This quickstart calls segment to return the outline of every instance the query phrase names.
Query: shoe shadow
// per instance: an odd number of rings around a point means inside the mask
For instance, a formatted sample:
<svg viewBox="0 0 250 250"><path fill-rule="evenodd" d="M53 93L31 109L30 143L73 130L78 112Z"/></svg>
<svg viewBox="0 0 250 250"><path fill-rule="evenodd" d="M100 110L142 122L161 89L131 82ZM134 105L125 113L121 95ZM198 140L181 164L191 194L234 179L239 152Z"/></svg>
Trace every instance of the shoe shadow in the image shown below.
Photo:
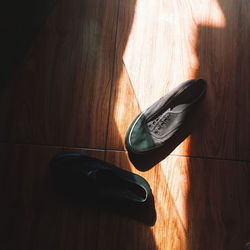
<svg viewBox="0 0 250 250"><path fill-rule="evenodd" d="M245 93L249 93L249 84L250 79L248 66L250 52L249 47L249 7L249 0L236 1L216 0L225 20L225 26L219 27L201 24L198 27L195 49L199 63L199 67L195 73L196 77L206 78L208 83L205 118L204 126L193 135L190 142L189 154L197 159L188 165L189 189L186 202L188 223L187 233L188 237L187 249L244 249L244 245L249 241L250 226L249 213L250 209L249 196L250 187L249 182L250 172L249 165L244 162L249 157L249 138L248 133L250 125L250 120L245 118L246 109L249 105L249 99Z"/></svg>
<svg viewBox="0 0 250 250"><path fill-rule="evenodd" d="M153 195L150 195L149 198L146 203L139 205L127 204L127 205L120 203L103 202L99 200L94 202L95 205L101 209L104 209L105 211L114 213L119 214L122 216L125 216L143 223L148 226L152 226L155 224L156 220L156 212L154 203L154 199Z"/></svg>
<svg viewBox="0 0 250 250"><path fill-rule="evenodd" d="M146 202L140 205L121 202L117 202L98 199L90 195L83 195L79 193L67 191L63 190L59 188L50 180L51 187L57 194L62 200L65 200L78 206L94 208L98 208L100 210L104 210L105 212L118 214L122 216L125 216L138 221L148 226L153 226L156 221L156 212L154 202L154 198L152 194L150 194Z"/></svg>

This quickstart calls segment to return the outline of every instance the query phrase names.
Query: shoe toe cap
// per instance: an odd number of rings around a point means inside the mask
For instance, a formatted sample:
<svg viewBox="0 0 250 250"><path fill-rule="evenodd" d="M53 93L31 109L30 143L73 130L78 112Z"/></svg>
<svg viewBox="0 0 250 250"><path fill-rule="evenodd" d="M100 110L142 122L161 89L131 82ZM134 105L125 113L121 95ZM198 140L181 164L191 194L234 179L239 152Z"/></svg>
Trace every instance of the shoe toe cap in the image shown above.
<svg viewBox="0 0 250 250"><path fill-rule="evenodd" d="M146 127L145 122L145 118L142 112L135 121L136 122L132 123L127 133L126 138L126 146L128 150L133 152L136 153L143 153L153 149L155 145L153 140L149 132Z"/></svg>

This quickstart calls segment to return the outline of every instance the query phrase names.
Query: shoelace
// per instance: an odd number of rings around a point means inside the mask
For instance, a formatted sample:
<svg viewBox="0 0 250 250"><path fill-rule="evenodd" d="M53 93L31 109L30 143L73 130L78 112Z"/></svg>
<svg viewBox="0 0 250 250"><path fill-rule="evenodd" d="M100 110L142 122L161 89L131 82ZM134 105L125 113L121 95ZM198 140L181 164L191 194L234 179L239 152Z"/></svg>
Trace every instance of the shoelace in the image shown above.
<svg viewBox="0 0 250 250"><path fill-rule="evenodd" d="M159 117L158 117L154 120L150 122L147 124L149 129L152 133L157 134L155 135L159 134L160 131L164 125L166 125L171 118L172 113L169 113L170 109L168 109L168 110Z"/></svg>

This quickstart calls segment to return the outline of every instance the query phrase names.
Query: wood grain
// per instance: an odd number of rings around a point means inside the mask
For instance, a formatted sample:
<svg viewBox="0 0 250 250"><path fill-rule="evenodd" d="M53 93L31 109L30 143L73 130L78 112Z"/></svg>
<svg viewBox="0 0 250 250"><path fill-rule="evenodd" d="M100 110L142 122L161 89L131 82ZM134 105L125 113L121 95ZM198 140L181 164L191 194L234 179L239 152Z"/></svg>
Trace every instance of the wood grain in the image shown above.
<svg viewBox="0 0 250 250"><path fill-rule="evenodd" d="M126 46L122 46L117 56L119 61L123 61L126 74L120 74L120 78L114 84L112 91L112 107L109 124L108 144L110 148L125 149L122 141L112 139L123 137L129 125L136 115L181 82L188 79L201 77L207 80L208 84L207 94L200 115L194 122L198 126L192 131L192 136L175 150L173 154L240 160L250 160L248 152L249 144L249 133L250 124L249 101L250 97L248 68L250 64L248 46L250 39L249 11L250 7L249 1L242 0L237 2L230 0L196 1L182 0L173 2L172 1L136 1L135 8L131 10L131 2L123 0L124 8L119 13L117 48L120 40L127 40ZM134 19L129 36L122 34L122 30L127 28L128 20L132 14ZM140 109L130 105L136 102ZM114 67L119 68L122 63L117 63ZM126 113L126 109L130 111L128 116ZM123 95L127 98L120 99Z"/></svg>
<svg viewBox="0 0 250 250"><path fill-rule="evenodd" d="M250 188L249 180L250 174L249 164L242 162L201 159L195 159L184 157L175 157L171 156L161 163L164 175L168 183L168 188L174 201L175 207L178 213L187 233L186 245L185 249L219 249L243 249L245 244L250 241L250 217L248 212L250 208L249 196Z"/></svg>
<svg viewBox="0 0 250 250"><path fill-rule="evenodd" d="M249 215L250 205L249 199L250 187L250 165L243 162L198 159L170 156L166 160L149 171L141 173L130 165L126 152L107 151L104 159L104 151L98 151L35 146L1 144L1 188L0 195L2 200L1 213L1 249L34 249L84 249L184 249L219 249L241 249L250 239L250 219ZM68 200L54 192L48 182L47 175L49 160L56 154L62 151L66 152L71 151L82 152L115 164L119 167L141 175L149 182L153 192L157 217L156 222L151 228L133 217L107 210L99 209L92 206Z"/></svg>
<svg viewBox="0 0 250 250"><path fill-rule="evenodd" d="M133 249L185 249L186 243L186 232L178 213L172 196L168 188L168 181L165 177L160 166L157 167L149 171L143 173L136 170L129 161L126 152L113 152L107 151L105 160L111 162L124 169L138 174L144 177L150 184L154 196L156 213L157 219L155 224L151 227L148 226L132 218L132 219L126 216L122 216L102 211L100 225L99 244L102 249L120 249L124 250Z"/></svg>
<svg viewBox="0 0 250 250"><path fill-rule="evenodd" d="M245 244L250 241L250 217L249 213L250 207L249 197L250 191L250 185L249 181L250 175L250 165L242 162L192 159L189 166L189 179L190 185L186 203L186 212L188 220L188 249L216 249L220 250L225 249L244 249Z"/></svg>
<svg viewBox="0 0 250 250"><path fill-rule="evenodd" d="M141 110L136 96L134 91L135 91L123 60L123 55L131 32L132 24L133 26L135 8L137 0L130 0L128 1L120 1L119 15L117 32L116 47L116 54L114 68L114 77L112 83L110 110L109 121L108 125L107 148L110 149L124 149L123 145L126 131L131 122L134 118Z"/></svg>
<svg viewBox="0 0 250 250"><path fill-rule="evenodd" d="M57 5L40 34L34 42L33 46L25 62L14 76L12 81L0 97L0 116L2 120L0 127L0 140L7 142L76 146L100 148L105 148L111 81L113 73L115 39L118 5L118 0L100 1L84 1L74 0L69 2L62 0Z"/></svg>
<svg viewBox="0 0 250 250"><path fill-rule="evenodd" d="M250 241L250 178L249 149L250 123L249 106L250 94L248 69L250 64L249 44L250 38L250 2L246 0L191 0L166 1L118 0L72 1L60 0L39 35L26 59L7 87L1 88L0 99L0 159L0 195L2 203L0 209L0 249L38 249L141 250L151 249L168 250L206 250L243 249L245 244ZM157 221L150 227L134 217L69 201L55 193L49 185L47 175L49 158L62 151L83 152L115 164L119 167L143 176L149 183L153 191ZM173 151L171 155L147 172L140 172L133 167L124 149L124 138L127 128L138 113L185 79L203 77L208 81L207 94L191 135ZM100 148L94 151L89 148Z"/></svg>
<svg viewBox="0 0 250 250"><path fill-rule="evenodd" d="M133 87L129 78L126 68L122 62L121 64L121 68L117 71L115 76L117 81L115 81L112 87L112 96L110 110L109 121L108 126L107 145L106 149L113 149L126 150L124 144L126 132L129 126L132 121L137 115L141 110L140 108L134 92Z"/></svg>
<svg viewBox="0 0 250 250"><path fill-rule="evenodd" d="M207 79L209 84L204 111L206 115L203 120L203 125L201 129L193 133L191 145L191 154L206 156L219 157L230 159L250 160L248 150L250 145L248 140L250 131L249 99L250 95L248 70L250 63L248 46L250 39L249 33L250 29L249 14L250 6L249 1L241 1L237 2L220 0L218 2L225 19L225 26L221 28L217 28L206 25L198 25L198 37L196 45L197 56L201 66L197 70L196 75Z"/></svg>
<svg viewBox="0 0 250 250"><path fill-rule="evenodd" d="M129 162L126 153L110 152L106 152L106 160L114 163L123 168L139 174L148 180L153 191L157 216L157 220L154 226L150 228L129 218L104 212L101 213L100 232L99 236L101 249L202 249L206 250L213 249L219 250L228 249L243 249L245 244L250 240L250 218L248 212L250 208L249 196L250 188L249 177L250 179L250 165L246 163L233 161L209 160L170 156L159 165L149 171L142 173L134 169Z"/></svg>
<svg viewBox="0 0 250 250"><path fill-rule="evenodd" d="M96 238L98 231L98 222L99 210L94 207L65 199L65 197L58 195L48 181L48 164L50 159L60 152L82 152L98 158L103 159L104 153L99 151L88 151L58 148L50 148L38 146L21 146L6 145L0 144L0 164L1 168L0 183L1 211L0 215L1 219L0 233L0 248L13 250L16 249L78 249L96 249L97 245Z"/></svg>

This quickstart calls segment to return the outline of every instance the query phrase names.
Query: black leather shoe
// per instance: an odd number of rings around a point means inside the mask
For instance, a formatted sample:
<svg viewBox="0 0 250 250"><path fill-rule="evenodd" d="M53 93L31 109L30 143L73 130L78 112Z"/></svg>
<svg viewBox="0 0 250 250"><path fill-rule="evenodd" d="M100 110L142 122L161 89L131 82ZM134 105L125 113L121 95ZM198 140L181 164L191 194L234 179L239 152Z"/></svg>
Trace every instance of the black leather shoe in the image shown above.
<svg viewBox="0 0 250 250"><path fill-rule="evenodd" d="M109 163L82 154L72 153L65 153L57 156L50 161L50 172L53 182L58 190L68 194L71 196L76 197L84 200L86 197L96 199L99 201L112 202L123 204L138 204L145 205L152 194L151 189L147 181L139 175L123 170Z"/></svg>
<svg viewBox="0 0 250 250"><path fill-rule="evenodd" d="M166 95L160 99L143 112L140 113L131 124L127 132L125 139L125 144L128 151L134 154L146 154L160 148L168 143L181 129L185 123L193 107L197 106L199 100L201 100L206 91L206 82L202 79L196 79L194 80L190 80L183 83Z"/></svg>

